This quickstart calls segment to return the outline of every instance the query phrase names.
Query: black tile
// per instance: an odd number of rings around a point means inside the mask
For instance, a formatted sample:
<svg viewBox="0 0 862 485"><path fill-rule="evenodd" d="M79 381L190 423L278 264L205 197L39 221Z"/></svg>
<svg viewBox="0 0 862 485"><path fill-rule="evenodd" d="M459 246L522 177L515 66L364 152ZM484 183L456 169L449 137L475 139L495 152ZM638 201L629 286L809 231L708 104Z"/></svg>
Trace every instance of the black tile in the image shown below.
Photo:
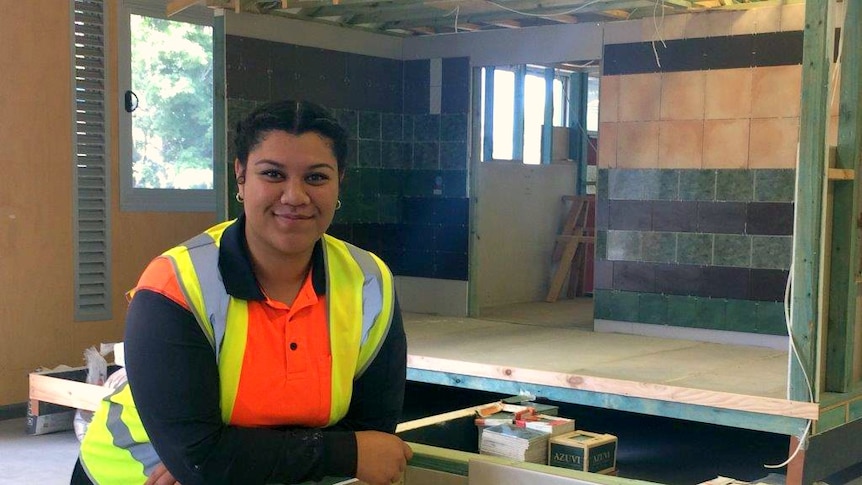
<svg viewBox="0 0 862 485"><path fill-rule="evenodd" d="M746 268L724 267L712 266L714 267L704 267L702 271L702 276L700 296L715 298L749 299L750 291L750 269Z"/></svg>
<svg viewBox="0 0 862 485"><path fill-rule="evenodd" d="M381 246L381 257L389 252L392 252L398 250L403 250L404 247L399 238L401 237L401 227L404 224L397 224L391 223L389 224L382 224L378 225L379 231L379 235Z"/></svg>
<svg viewBox="0 0 862 485"><path fill-rule="evenodd" d="M405 250L402 271L401 275L408 276L434 278L434 253L429 250L411 250Z"/></svg>
<svg viewBox="0 0 862 485"><path fill-rule="evenodd" d="M394 142L384 141L381 146L382 152L381 158L382 166L386 168L408 169L412 167L412 144L407 142Z"/></svg>
<svg viewBox="0 0 862 485"><path fill-rule="evenodd" d="M467 254L468 246L469 230L467 224L441 224L434 227L434 250L441 251L461 253Z"/></svg>
<svg viewBox="0 0 862 485"><path fill-rule="evenodd" d="M666 72L689 71L697 71L705 69L705 49L706 39L698 38L693 39L673 40L665 41L666 47L660 43L655 44L661 64L661 71Z"/></svg>
<svg viewBox="0 0 862 485"><path fill-rule="evenodd" d="M381 165L381 142L373 140L359 140L358 145L358 150L357 167L368 167L379 168Z"/></svg>
<svg viewBox="0 0 862 485"><path fill-rule="evenodd" d="M785 289L789 272L785 270L757 269L751 269L751 276L750 299L762 301L784 301Z"/></svg>
<svg viewBox="0 0 862 485"><path fill-rule="evenodd" d="M387 247L379 255L388 266L394 275L404 275L404 271L406 256L406 252L401 248Z"/></svg>
<svg viewBox="0 0 862 485"><path fill-rule="evenodd" d="M660 68L656 62L654 53L652 49L652 43L645 43L617 44L605 45L602 63L602 71L604 75L610 75L644 73L659 72Z"/></svg>
<svg viewBox="0 0 862 485"><path fill-rule="evenodd" d="M336 238L350 242L352 239L352 224L331 224L327 230L326 233Z"/></svg>
<svg viewBox="0 0 862 485"><path fill-rule="evenodd" d="M655 280L655 292L679 295L689 295L696 296L700 294L700 289L702 274L702 266L692 265L656 264L654 268Z"/></svg>
<svg viewBox="0 0 862 485"><path fill-rule="evenodd" d="M404 247L413 250L434 250L434 230L435 226L430 224L402 224L399 239L404 242Z"/></svg>
<svg viewBox="0 0 862 485"><path fill-rule="evenodd" d="M753 235L792 235L793 229L794 205L791 203L750 203L748 206L747 217L747 233Z"/></svg>
<svg viewBox="0 0 862 485"><path fill-rule="evenodd" d="M444 87L451 84L469 84L470 80L470 62L469 57L456 57L452 58L442 58L442 83Z"/></svg>
<svg viewBox="0 0 862 485"><path fill-rule="evenodd" d="M614 263L610 261L600 261L596 260L594 264L594 289L613 289L613 267Z"/></svg>
<svg viewBox="0 0 862 485"><path fill-rule="evenodd" d="M441 101L441 113L465 113L469 111L470 95L470 91L469 84L465 83L463 84L445 84L442 86Z"/></svg>
<svg viewBox="0 0 862 485"><path fill-rule="evenodd" d="M441 115L440 126L440 141L466 141L467 137L467 113L458 113L456 114L445 114Z"/></svg>
<svg viewBox="0 0 862 485"><path fill-rule="evenodd" d="M698 232L707 233L740 234L744 234L745 231L747 207L747 203L725 202L698 202L698 223L697 228Z"/></svg>
<svg viewBox="0 0 862 485"><path fill-rule="evenodd" d="M608 227L612 230L633 230L648 231L651 227L651 203L642 201L614 200L609 200L609 212Z"/></svg>
<svg viewBox="0 0 862 485"><path fill-rule="evenodd" d="M339 109L334 112L336 118L341 126L346 129L350 138L357 138L358 134L358 124L359 116L357 111L349 109Z"/></svg>
<svg viewBox="0 0 862 485"><path fill-rule="evenodd" d="M652 201L652 231L692 232L697 230L697 203L693 202L663 201Z"/></svg>
<svg viewBox="0 0 862 485"><path fill-rule="evenodd" d="M434 251L434 269L433 278L460 280L466 281L468 278L468 257L466 252L456 252Z"/></svg>
<svg viewBox="0 0 862 485"><path fill-rule="evenodd" d="M431 224L435 222L433 202L434 203L436 199L420 197L405 197L402 201L402 208L403 212L401 220L409 224Z"/></svg>
<svg viewBox="0 0 862 485"><path fill-rule="evenodd" d="M792 31L788 32L778 32L753 35L754 65L758 67L771 66L793 65L802 63L803 45L803 31Z"/></svg>
<svg viewBox="0 0 862 485"><path fill-rule="evenodd" d="M467 170L447 170L442 172L443 184L443 196L448 197L466 197L467 177Z"/></svg>
<svg viewBox="0 0 862 485"><path fill-rule="evenodd" d="M411 60L404 62L404 82L403 86L404 108L404 112L410 114L427 114L429 111L430 99L430 60Z"/></svg>
<svg viewBox="0 0 862 485"><path fill-rule="evenodd" d="M754 47L753 36L749 35L741 35L737 36L727 36L711 37L707 39L704 45L705 57L705 68L711 70L723 69L746 68L754 65L754 57L753 53Z"/></svg>
<svg viewBox="0 0 862 485"><path fill-rule="evenodd" d="M397 196L399 197L403 195L404 184L403 184L405 175L403 170L382 170L380 177L380 194L386 196Z"/></svg>
<svg viewBox="0 0 862 485"><path fill-rule="evenodd" d="M617 261L613 263L613 279L614 289L627 291L650 292L655 292L655 281L654 264L633 262Z"/></svg>
<svg viewBox="0 0 862 485"><path fill-rule="evenodd" d="M233 36L226 36L225 42L227 97L261 101L270 101L271 64L277 43L252 38Z"/></svg>
<svg viewBox="0 0 862 485"><path fill-rule="evenodd" d="M370 223L372 224L355 224L353 227L353 238L350 242L359 247L378 254L383 249L381 241L381 224Z"/></svg>
<svg viewBox="0 0 862 485"><path fill-rule="evenodd" d="M465 198L435 198L433 199L427 199L433 211L433 222L440 224L467 224L469 216L469 199Z"/></svg>
<svg viewBox="0 0 862 485"><path fill-rule="evenodd" d="M381 170L374 168L363 168L365 169L358 170L359 192L362 196L375 196L380 194L380 176Z"/></svg>

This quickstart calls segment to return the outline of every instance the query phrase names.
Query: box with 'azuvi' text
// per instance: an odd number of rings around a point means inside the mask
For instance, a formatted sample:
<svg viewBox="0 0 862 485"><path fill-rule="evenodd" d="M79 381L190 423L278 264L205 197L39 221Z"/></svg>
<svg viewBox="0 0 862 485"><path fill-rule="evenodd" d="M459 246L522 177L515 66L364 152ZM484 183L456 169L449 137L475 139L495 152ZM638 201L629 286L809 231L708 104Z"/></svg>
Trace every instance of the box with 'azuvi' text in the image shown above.
<svg viewBox="0 0 862 485"><path fill-rule="evenodd" d="M610 474L616 470L616 459L617 437L609 434L601 434L580 430L576 430L571 432L552 437L549 444L548 465L595 473Z"/></svg>

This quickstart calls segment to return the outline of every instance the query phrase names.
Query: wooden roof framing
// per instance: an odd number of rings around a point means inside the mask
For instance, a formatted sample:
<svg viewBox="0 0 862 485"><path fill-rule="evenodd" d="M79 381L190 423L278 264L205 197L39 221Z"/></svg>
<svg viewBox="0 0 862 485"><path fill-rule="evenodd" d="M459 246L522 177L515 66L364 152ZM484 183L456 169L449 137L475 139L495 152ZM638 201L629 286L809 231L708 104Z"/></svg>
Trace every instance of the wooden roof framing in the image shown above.
<svg viewBox="0 0 862 485"><path fill-rule="evenodd" d="M770 4L772 0L171 0L167 7L168 17L194 5L205 5L209 7L231 9L238 13L266 14L311 21L324 22L347 27L400 36L426 35L483 30L520 28L533 26L616 20L645 17L660 12L665 15L713 10L748 8L762 4Z"/></svg>

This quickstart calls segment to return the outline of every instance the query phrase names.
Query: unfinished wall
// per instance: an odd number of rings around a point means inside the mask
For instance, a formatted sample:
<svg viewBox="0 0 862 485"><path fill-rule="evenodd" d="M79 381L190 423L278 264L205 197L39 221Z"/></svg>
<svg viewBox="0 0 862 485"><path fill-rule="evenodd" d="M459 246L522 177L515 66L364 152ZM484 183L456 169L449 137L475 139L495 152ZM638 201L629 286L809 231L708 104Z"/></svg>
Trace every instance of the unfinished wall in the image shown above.
<svg viewBox="0 0 862 485"><path fill-rule="evenodd" d="M27 2L3 0L0 22L0 117L0 143L4 148L2 158L5 174L0 181L0 291L0 407L25 402L28 394L28 373L40 366L52 367L60 364L83 365L83 351L86 346L122 339L122 323L126 304L122 294L136 282L139 273L150 258L213 222L214 214L152 213L123 213L119 211L116 120L114 116L111 135L112 179L111 227L112 231L112 320L99 322L74 322L73 310L72 178L73 174L70 21L69 2L38 0ZM108 2L111 19L109 56L117 53L114 2ZM116 112L116 58L111 57L110 100L112 112Z"/></svg>
<svg viewBox="0 0 862 485"><path fill-rule="evenodd" d="M801 90L802 31L794 31L673 40L657 45L658 65L649 42L607 45L605 49L601 82L595 312L598 329L621 330L607 321L628 322L775 335L786 335L782 302L792 255L793 204Z"/></svg>
<svg viewBox="0 0 862 485"><path fill-rule="evenodd" d="M577 180L577 166L571 163L543 165L529 165L507 162L489 162L480 164L478 177L480 194L477 211L480 215L476 223L476 252L479 266L478 283L479 308L511 303L542 301L547 294L550 277L551 256L556 238L561 226L563 206L561 196L574 194Z"/></svg>

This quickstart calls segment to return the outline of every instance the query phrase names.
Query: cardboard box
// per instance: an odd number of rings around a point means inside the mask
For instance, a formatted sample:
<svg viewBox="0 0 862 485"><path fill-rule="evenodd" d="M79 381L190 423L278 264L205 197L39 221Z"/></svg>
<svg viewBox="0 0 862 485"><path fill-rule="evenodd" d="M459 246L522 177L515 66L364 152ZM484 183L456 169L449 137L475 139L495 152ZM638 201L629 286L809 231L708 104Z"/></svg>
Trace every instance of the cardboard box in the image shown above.
<svg viewBox="0 0 862 485"><path fill-rule="evenodd" d="M548 453L548 465L595 473L608 474L616 470L616 459L617 439L614 435L594 433L587 431L578 430L550 438Z"/></svg>

